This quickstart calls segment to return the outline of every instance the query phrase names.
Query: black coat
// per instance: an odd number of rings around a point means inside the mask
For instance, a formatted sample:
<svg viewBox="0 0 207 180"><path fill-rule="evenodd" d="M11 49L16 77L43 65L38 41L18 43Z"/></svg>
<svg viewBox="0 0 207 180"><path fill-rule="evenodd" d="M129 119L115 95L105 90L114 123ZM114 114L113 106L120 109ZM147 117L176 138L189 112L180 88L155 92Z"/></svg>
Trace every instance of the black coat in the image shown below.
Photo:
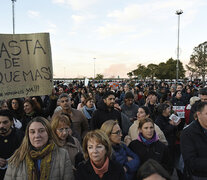
<svg viewBox="0 0 207 180"><path fill-rule="evenodd" d="M122 113L117 110L113 108L109 111L106 105L103 101L103 99L98 108L98 109L95 110L92 117L91 122L91 128L92 130L96 129L100 129L103 123L108 120L117 120L121 128L122 128L121 114Z"/></svg>
<svg viewBox="0 0 207 180"><path fill-rule="evenodd" d="M188 127L184 129L181 135L181 152L184 160L185 166L186 169L195 176L202 177L206 177L207 179L207 130L205 134L203 129L198 121L193 121Z"/></svg>
<svg viewBox="0 0 207 180"><path fill-rule="evenodd" d="M109 164L108 171L103 175L102 179L96 174L90 162L90 160L89 160L85 162L80 164L78 167L76 172L75 173L75 180L101 180L126 180L125 173L123 167L115 161L111 160L109 160Z"/></svg>
<svg viewBox="0 0 207 180"><path fill-rule="evenodd" d="M18 129L14 128L12 128L12 132L7 136L0 136L0 158L7 159L9 159L13 154L17 148L21 145L24 135L22 131ZM5 175L6 169L0 169L0 180L3 180Z"/></svg>
<svg viewBox="0 0 207 180"><path fill-rule="evenodd" d="M173 106L185 106L186 104L186 102L184 98L178 99L175 97L173 97L171 102Z"/></svg>
<svg viewBox="0 0 207 180"><path fill-rule="evenodd" d="M169 146L174 146L176 139L176 130L177 130L176 126L174 126L169 123L170 119L167 117L162 116L164 115L160 115L156 118L155 123L157 124L164 134L168 142Z"/></svg>
<svg viewBox="0 0 207 180"><path fill-rule="evenodd" d="M138 141L140 140L134 140L129 144L129 148L140 157L140 165L141 165L149 159L153 159L157 161L159 163L169 172L171 172L172 168L172 161L170 156L169 153L168 147L159 141L153 142L153 143L149 145L143 144L145 143Z"/></svg>

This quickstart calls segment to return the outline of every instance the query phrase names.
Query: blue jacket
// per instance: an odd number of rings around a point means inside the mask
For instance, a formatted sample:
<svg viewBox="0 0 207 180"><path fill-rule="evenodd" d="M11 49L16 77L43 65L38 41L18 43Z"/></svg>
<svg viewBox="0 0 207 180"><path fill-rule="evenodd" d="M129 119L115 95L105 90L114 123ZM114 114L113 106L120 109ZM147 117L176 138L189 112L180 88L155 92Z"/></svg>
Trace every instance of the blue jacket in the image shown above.
<svg viewBox="0 0 207 180"><path fill-rule="evenodd" d="M140 160L138 156L133 152L123 143L115 145L113 145L113 158L118 162L124 167L126 167L127 170L126 175L126 179L128 180L132 180L134 177L137 171L140 164ZM130 161L128 161L128 157L130 157L133 159Z"/></svg>

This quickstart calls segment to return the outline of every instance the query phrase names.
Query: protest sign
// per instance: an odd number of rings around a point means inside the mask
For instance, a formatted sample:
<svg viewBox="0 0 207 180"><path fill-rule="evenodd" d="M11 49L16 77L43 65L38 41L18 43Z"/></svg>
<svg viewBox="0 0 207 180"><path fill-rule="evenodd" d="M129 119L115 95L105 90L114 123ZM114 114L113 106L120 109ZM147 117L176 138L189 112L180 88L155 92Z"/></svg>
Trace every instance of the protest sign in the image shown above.
<svg viewBox="0 0 207 180"><path fill-rule="evenodd" d="M84 83L85 87L87 87L89 83L89 79L87 78L86 77Z"/></svg>
<svg viewBox="0 0 207 180"><path fill-rule="evenodd" d="M185 118L185 106L173 106L173 110L177 113L178 117L183 118Z"/></svg>
<svg viewBox="0 0 207 180"><path fill-rule="evenodd" d="M33 34L0 34L0 99L7 99L20 97L31 96L37 96L50 94L53 86L53 75L52 64L51 49L50 44L49 33L37 33Z"/></svg>

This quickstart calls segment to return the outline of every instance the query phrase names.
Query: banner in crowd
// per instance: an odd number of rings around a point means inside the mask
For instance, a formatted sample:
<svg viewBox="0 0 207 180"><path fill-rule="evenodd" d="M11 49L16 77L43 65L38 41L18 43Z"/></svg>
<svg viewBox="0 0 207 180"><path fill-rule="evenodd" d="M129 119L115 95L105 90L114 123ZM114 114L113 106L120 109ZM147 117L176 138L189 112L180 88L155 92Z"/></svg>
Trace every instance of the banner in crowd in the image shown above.
<svg viewBox="0 0 207 180"><path fill-rule="evenodd" d="M52 90L53 84L53 75L52 64L51 49L50 44L49 33L37 33L33 34L0 34L0 100L14 98L30 96L37 96L50 94Z"/></svg>
<svg viewBox="0 0 207 180"><path fill-rule="evenodd" d="M109 88L110 86L112 90L117 90L119 86L119 83L117 82L109 82Z"/></svg>

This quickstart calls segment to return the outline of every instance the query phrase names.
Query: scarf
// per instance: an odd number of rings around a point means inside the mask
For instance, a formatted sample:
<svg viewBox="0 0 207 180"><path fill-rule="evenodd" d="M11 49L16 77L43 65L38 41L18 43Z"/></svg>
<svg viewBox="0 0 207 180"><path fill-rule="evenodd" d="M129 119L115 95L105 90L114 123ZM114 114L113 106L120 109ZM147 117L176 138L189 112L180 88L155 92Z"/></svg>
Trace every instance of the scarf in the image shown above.
<svg viewBox="0 0 207 180"><path fill-rule="evenodd" d="M26 164L28 171L28 180L49 180L50 170L50 165L51 161L52 153L53 150L55 145L53 144L48 144L45 148L39 151L31 150L28 154L27 152L26 159ZM38 168L37 164L40 163L41 160L40 168ZM36 161L36 165L35 163Z"/></svg>
<svg viewBox="0 0 207 180"><path fill-rule="evenodd" d="M92 112L96 110L96 107L94 106L91 108L86 107L88 106L84 106L83 109L84 115L85 115L87 119L91 119L92 117L88 111L91 111Z"/></svg>
<svg viewBox="0 0 207 180"><path fill-rule="evenodd" d="M107 156L105 163L104 164L101 168L97 168L92 161L90 161L93 168L96 174L101 178L103 177L104 173L106 173L108 170L109 163L109 159Z"/></svg>
<svg viewBox="0 0 207 180"><path fill-rule="evenodd" d="M138 138L138 140L142 142L147 145L149 145L153 143L154 142L158 141L159 139L155 131L154 134L152 138L148 140L149 139L144 138L142 133L139 133Z"/></svg>
<svg viewBox="0 0 207 180"><path fill-rule="evenodd" d="M25 115L32 117L30 116L33 116L35 113L35 111L32 112Z"/></svg>

